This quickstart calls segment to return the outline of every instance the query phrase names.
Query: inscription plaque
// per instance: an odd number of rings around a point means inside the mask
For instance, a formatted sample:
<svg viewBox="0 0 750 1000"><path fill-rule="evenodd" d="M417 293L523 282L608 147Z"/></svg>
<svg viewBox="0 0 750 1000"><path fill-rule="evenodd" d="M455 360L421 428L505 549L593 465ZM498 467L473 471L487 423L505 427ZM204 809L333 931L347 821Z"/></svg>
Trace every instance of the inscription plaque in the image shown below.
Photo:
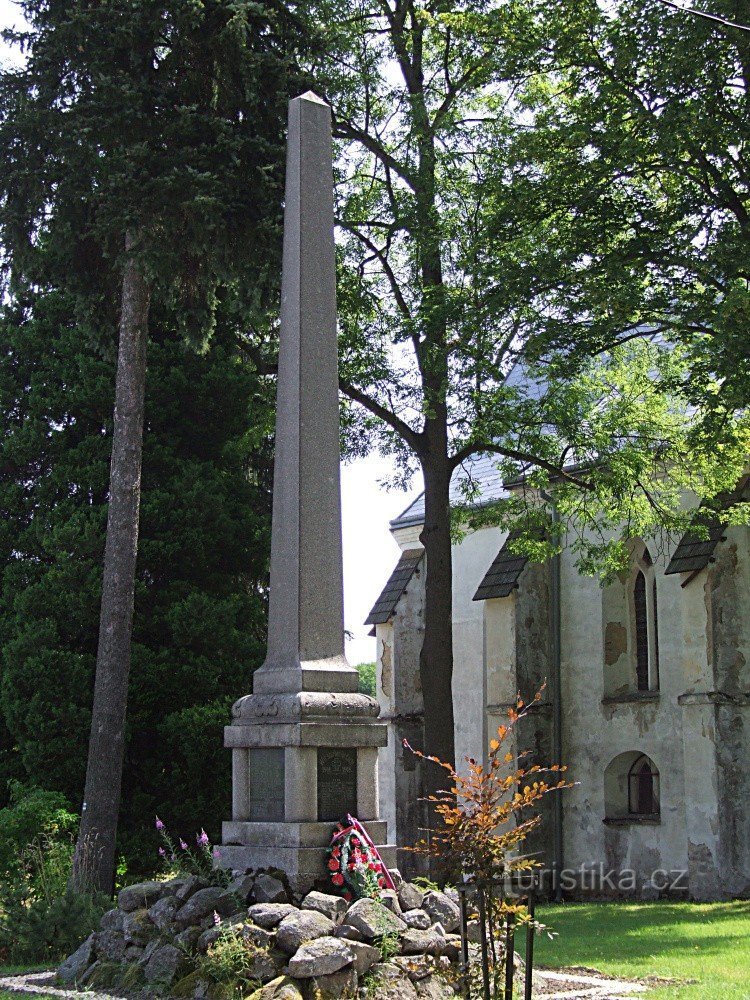
<svg viewBox="0 0 750 1000"><path fill-rule="evenodd" d="M355 748L333 748L319 747L317 755L318 821L332 822L345 818L347 813L357 814L357 752Z"/></svg>
<svg viewBox="0 0 750 1000"><path fill-rule="evenodd" d="M248 752L248 785L249 799L248 820L258 822L278 822L284 820L284 747L279 748L251 748Z"/></svg>

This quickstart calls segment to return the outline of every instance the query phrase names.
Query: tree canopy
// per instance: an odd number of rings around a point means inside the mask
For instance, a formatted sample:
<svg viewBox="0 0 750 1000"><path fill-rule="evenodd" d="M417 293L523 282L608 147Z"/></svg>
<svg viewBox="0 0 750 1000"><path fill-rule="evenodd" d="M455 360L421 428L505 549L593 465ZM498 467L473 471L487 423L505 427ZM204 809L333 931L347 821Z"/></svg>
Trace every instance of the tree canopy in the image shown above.
<svg viewBox="0 0 750 1000"><path fill-rule="evenodd" d="M394 455L402 472L419 465L425 480L426 626L421 668L428 748L443 759L452 759L451 668L451 577L449 483L454 472L472 497L471 456L492 453L506 482L522 479L527 486L483 516L523 529L520 544L540 559L562 543L547 495L573 534L580 564L590 570L616 567L629 535L685 526L684 490L709 498L735 485L747 456L748 425L736 366L725 362L743 328L744 279L736 250L740 224L730 190L739 179L740 148L731 127L748 128L730 107L747 102L740 72L747 38L729 40L709 26L677 19L662 7L625 3L604 11L595 3L373 1L348 4L338 15L335 55L321 65L336 114L335 132L341 144L339 187L342 387L351 402L347 415L351 450L379 448ZM702 71L688 89L695 37L699 38ZM713 180L719 153L727 176ZM675 168L697 147L691 167Z"/></svg>

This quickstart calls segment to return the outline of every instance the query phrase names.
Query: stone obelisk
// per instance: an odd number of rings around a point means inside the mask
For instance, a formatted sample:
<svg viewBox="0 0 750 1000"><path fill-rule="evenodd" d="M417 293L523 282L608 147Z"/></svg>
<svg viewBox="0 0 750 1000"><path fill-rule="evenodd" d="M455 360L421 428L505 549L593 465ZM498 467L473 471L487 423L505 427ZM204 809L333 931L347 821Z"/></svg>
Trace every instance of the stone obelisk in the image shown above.
<svg viewBox="0 0 750 1000"><path fill-rule="evenodd" d="M253 694L241 698L233 707L233 723L225 729L225 744L233 753L233 820L224 823L220 864L237 869L277 866L285 871L296 890L303 891L324 875L324 855L334 821L350 812L366 823L375 843L383 844L386 824L378 819L377 748L387 743L387 727L377 721L379 708L376 700L357 693L358 672L347 663L344 651L337 352L331 124L330 107L311 92L290 101L289 110L272 535L268 646L266 660L253 677ZM386 864L393 862L393 849L382 847Z"/></svg>

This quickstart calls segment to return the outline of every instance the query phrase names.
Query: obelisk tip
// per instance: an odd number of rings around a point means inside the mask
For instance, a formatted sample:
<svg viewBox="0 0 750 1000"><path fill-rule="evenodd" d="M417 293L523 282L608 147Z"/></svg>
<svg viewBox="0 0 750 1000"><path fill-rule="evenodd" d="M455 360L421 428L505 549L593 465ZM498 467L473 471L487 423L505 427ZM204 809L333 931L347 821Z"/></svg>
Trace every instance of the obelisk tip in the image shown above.
<svg viewBox="0 0 750 1000"><path fill-rule="evenodd" d="M326 102L311 90L297 97L296 100L304 101L321 105L328 107L327 102Z"/></svg>

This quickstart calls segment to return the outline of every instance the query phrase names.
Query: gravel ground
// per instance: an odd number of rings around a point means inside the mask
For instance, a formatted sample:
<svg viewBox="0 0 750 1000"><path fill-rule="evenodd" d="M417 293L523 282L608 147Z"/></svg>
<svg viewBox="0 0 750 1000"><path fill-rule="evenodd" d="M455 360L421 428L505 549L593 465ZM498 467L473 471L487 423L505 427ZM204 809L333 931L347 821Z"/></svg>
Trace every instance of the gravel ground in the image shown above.
<svg viewBox="0 0 750 1000"><path fill-rule="evenodd" d="M534 986L533 995L548 1000L587 1000L591 998L598 1000L618 1000L644 993L648 987L642 983L608 978L592 973L584 975L565 970L559 971L539 970L534 973ZM12 976L0 977L0 989L18 993L65 998L72 1000L122 1000L119 996L92 991L79 991L55 986L55 976L53 972L40 972ZM522 989L514 992L518 1000L522 1000Z"/></svg>

